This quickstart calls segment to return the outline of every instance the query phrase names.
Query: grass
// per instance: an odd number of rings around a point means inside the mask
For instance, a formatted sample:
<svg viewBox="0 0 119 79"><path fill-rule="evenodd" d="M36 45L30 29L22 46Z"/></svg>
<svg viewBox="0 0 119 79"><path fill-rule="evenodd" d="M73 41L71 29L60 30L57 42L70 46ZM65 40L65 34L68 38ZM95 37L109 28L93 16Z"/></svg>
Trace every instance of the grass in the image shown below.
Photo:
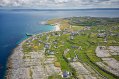
<svg viewBox="0 0 119 79"><path fill-rule="evenodd" d="M50 33L47 35L43 35L42 37L37 40L32 41L31 43L33 43L33 46L28 47L27 43L25 43L23 44L24 52L38 51L42 49L43 49L44 45L42 42L39 46L38 44L39 44L38 40L42 40L44 42L48 42L52 43L51 46L50 50L54 50L55 52L59 52L54 55L57 57L57 62L59 62L61 67L62 71L68 71L76 73L74 72L76 72L72 67L71 69L70 63L65 60L64 57L67 59L67 58L71 58L71 60L74 56L75 57L74 51L75 51L79 58L83 63L85 63L89 64L90 67L94 68L96 72L100 73L101 75L106 77L110 79L117 79L111 74L110 74L102 69L98 66L97 67L96 62L100 62L102 61L101 58L97 57L95 51L95 50L98 45L103 46L117 45L118 47L119 43L112 43L112 41L114 41L119 42L119 37L115 37L109 36L108 38L108 42L106 43L104 43L104 38L97 38L97 34L98 30L106 30L106 33L109 29L111 29L106 26L93 26L92 25L91 30L87 30L82 33L79 34L81 35L77 35L73 37L75 38L72 40L69 39L70 35L71 34L64 34L59 37L57 36L51 36L50 34L52 33ZM61 19L55 19L51 21L48 21L49 25L50 24L57 22L60 22L62 24L61 27L62 29L69 27L68 21L64 20L61 21ZM71 30L72 28L75 31L80 31L85 28L82 26L72 26ZM70 50L68 52L63 58L64 50L68 49ZM77 46L83 48L81 49L73 49L72 46ZM53 41L56 40L58 41L58 44L57 45L53 44ZM119 60L119 56L111 56L117 60ZM48 41L46 41L46 37L48 36L50 35L50 37ZM54 76L50 76L49 79L55 79L55 77ZM58 46L58 49L54 48L54 46ZM35 48L33 47L34 45L35 47ZM118 32L117 30L116 32ZM58 79L60 79L59 77ZM105 29L106 28L108 29Z"/></svg>
<svg viewBox="0 0 119 79"><path fill-rule="evenodd" d="M115 55L111 56L116 59L118 62L119 60L119 56L117 55L113 56Z"/></svg>
<svg viewBox="0 0 119 79"><path fill-rule="evenodd" d="M71 26L74 31L79 31L84 29L84 27L82 26Z"/></svg>
<svg viewBox="0 0 119 79"><path fill-rule="evenodd" d="M59 75L52 75L54 76L49 76L48 79L64 79Z"/></svg>
<svg viewBox="0 0 119 79"><path fill-rule="evenodd" d="M53 40L57 39L59 41L58 44L59 48L57 49L54 48L54 44L51 45L51 50L55 50L54 51L59 53L55 55L57 57L57 61L60 62L61 67L62 71L72 71L69 65L69 63L68 63L64 60L62 56L64 52L64 50L68 49L67 48L71 50L67 53L66 58L73 58L75 56L74 51L77 50L76 52L81 60L83 61L81 62L87 63L91 66L97 70L95 71L97 71L103 75L111 79L115 79L114 77L108 74L101 70L100 70L99 66L98 68L96 64L95 66L95 62L103 61L101 59L96 56L95 51L97 44L92 44L92 42L97 43L97 41L101 40L100 41L103 39L94 38L89 38L88 35L83 35L77 36L79 35L75 36L75 39L71 40L69 40L69 34L65 34L59 37L57 37L53 36L49 38L49 40L52 44ZM74 49L71 48L71 46L81 46L82 48L82 50ZM45 40L46 35L45 37L44 35L41 39L40 37L40 40ZM37 45L37 41L35 41L37 40L33 41L34 45ZM31 48L27 48L27 49L24 50L27 51ZM115 56L116 60L117 59L119 58ZM63 45L62 42L66 43ZM96 36L94 35L92 35L92 37ZM31 50L36 50L32 48ZM43 46L43 44L40 45ZM24 46L26 46L25 44ZM38 48L37 49L38 51ZM90 58L87 58L88 57Z"/></svg>

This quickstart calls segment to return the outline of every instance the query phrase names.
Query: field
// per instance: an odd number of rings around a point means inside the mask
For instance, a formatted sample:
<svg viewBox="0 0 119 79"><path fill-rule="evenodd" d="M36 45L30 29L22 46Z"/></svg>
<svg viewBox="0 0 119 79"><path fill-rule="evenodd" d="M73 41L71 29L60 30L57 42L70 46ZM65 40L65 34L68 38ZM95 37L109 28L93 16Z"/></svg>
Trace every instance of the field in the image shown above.
<svg viewBox="0 0 119 79"><path fill-rule="evenodd" d="M78 76L77 71L76 69L72 67L70 63L73 62L79 62L84 63L95 72L99 77L100 75L100 79L104 78L111 79L115 79L119 78L118 76L116 76L103 68L102 68L95 63L98 62L102 62L102 60L100 57L96 56L95 50L97 46L107 46L105 47L112 46L119 46L119 33L118 35L119 29L119 19L117 18L105 18L83 17L73 17L69 18L65 18L49 20L47 24L51 24L60 23L61 25L60 27L61 31L45 33L36 35L30 39L29 40L31 41L27 41L23 46L24 50L24 53L35 51L37 52L45 48L46 54L46 56L48 56L52 54L53 51L53 54L56 58L55 62L59 62L62 71L67 71L71 73L72 73L70 79L76 78ZM117 61L119 60L119 56L117 55L112 55L111 57L116 59ZM49 79L56 79L57 77L50 76ZM49 47L47 49L45 46L47 43ZM77 59L74 61L75 57ZM52 52L47 52L50 51ZM60 77L59 79L61 79Z"/></svg>

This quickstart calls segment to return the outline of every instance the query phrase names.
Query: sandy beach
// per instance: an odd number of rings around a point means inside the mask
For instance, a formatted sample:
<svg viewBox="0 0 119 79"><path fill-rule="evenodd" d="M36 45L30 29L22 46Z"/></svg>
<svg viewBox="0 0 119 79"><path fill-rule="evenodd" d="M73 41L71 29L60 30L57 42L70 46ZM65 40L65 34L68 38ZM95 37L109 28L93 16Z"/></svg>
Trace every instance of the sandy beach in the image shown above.
<svg viewBox="0 0 119 79"><path fill-rule="evenodd" d="M60 31L60 25L61 24L57 23L55 25L55 31Z"/></svg>

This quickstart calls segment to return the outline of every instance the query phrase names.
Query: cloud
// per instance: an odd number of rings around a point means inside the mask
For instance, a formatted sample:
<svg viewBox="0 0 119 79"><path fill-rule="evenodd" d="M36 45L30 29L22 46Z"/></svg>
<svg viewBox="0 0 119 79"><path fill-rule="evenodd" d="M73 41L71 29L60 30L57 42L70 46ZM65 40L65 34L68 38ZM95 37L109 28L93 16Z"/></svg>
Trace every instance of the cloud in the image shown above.
<svg viewBox="0 0 119 79"><path fill-rule="evenodd" d="M0 6L3 7L31 7L46 8L102 8L102 7L106 8L110 8L117 7L119 8L119 0L0 0Z"/></svg>

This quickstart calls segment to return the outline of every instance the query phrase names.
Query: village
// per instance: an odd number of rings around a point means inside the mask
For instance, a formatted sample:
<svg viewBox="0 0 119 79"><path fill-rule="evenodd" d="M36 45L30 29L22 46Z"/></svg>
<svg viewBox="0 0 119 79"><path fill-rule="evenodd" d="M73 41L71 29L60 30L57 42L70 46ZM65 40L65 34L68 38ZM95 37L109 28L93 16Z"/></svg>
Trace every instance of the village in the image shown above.
<svg viewBox="0 0 119 79"><path fill-rule="evenodd" d="M34 35L30 37L24 41L15 49L13 54L10 58L9 61L7 74L6 78L9 79L118 79L119 77L119 39L119 26L114 20L113 27L111 24L110 28L104 29L107 27L104 23L105 27L101 26L99 28L99 25L96 27L86 25L86 26L75 25L77 20L78 19L72 21L75 23L71 23L73 18L69 19L65 18L65 19L61 20L60 18L60 21L55 19L55 22L51 21L47 23L50 24L55 24L57 28L57 30L56 31L46 32ZM67 25L66 25L69 20L71 22ZM90 17L86 18L86 19L90 20ZM78 22L82 22L80 21L78 20ZM66 26L64 29L64 25Z"/></svg>

